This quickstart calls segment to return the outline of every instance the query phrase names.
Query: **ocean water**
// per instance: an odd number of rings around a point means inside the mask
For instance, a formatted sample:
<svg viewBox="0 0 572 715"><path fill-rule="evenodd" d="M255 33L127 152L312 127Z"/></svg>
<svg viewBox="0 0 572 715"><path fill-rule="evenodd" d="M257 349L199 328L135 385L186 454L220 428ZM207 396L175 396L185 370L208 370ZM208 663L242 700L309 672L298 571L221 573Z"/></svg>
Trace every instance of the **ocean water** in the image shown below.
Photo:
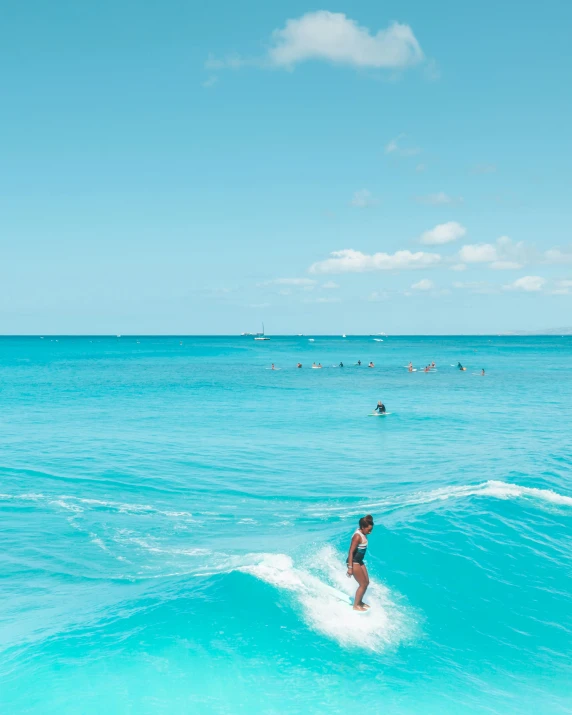
<svg viewBox="0 0 572 715"><path fill-rule="evenodd" d="M572 337L385 337L378 343L371 337L278 337L259 343L248 337L52 337L0 338L0 713L332 713L570 713L572 703ZM345 556L359 516L368 513L376 520L368 552L371 612L359 615L333 596L329 586L350 593L356 584L345 577ZM409 373L404 367L410 360L419 367L434 359L438 371ZM380 419L367 416L381 398L391 414ZM453 368L460 359L468 371Z"/></svg>

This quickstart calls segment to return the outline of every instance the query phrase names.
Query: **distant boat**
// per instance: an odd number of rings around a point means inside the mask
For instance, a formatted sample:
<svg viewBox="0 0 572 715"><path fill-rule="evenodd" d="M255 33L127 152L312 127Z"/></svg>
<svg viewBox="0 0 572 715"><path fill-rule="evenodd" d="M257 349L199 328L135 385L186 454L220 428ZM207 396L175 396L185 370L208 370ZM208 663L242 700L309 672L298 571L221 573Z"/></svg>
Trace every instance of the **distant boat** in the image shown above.
<svg viewBox="0 0 572 715"><path fill-rule="evenodd" d="M346 338L346 334L344 334L343 333L342 338Z"/></svg>
<svg viewBox="0 0 572 715"><path fill-rule="evenodd" d="M383 339L379 338L374 338L374 341L381 342L383 342Z"/></svg>
<svg viewBox="0 0 572 715"><path fill-rule="evenodd" d="M262 324L262 332L258 334L253 339L257 341L270 340L270 338L265 336L264 329L264 324Z"/></svg>
<svg viewBox="0 0 572 715"><path fill-rule="evenodd" d="M308 342L314 342L314 339L312 338L307 339L310 341Z"/></svg>

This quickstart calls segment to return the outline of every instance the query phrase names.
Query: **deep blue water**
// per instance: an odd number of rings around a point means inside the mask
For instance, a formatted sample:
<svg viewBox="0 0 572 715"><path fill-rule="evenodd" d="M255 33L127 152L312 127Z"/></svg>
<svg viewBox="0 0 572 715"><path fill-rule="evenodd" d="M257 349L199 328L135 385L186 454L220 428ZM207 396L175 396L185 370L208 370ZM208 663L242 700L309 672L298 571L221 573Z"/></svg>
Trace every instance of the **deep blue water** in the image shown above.
<svg viewBox="0 0 572 715"><path fill-rule="evenodd" d="M371 337L286 337L258 343L248 337L0 338L0 713L345 713L364 708L373 713L572 713L572 337L385 337L378 343ZM328 585L349 592L355 587L345 576L345 555L358 518L372 512L376 523L368 553L371 611L363 616L332 596ZM438 371L410 373L403 367L410 361L421 367L434 359ZM380 398L391 414L381 419L367 416ZM468 371L453 368L460 359Z"/></svg>

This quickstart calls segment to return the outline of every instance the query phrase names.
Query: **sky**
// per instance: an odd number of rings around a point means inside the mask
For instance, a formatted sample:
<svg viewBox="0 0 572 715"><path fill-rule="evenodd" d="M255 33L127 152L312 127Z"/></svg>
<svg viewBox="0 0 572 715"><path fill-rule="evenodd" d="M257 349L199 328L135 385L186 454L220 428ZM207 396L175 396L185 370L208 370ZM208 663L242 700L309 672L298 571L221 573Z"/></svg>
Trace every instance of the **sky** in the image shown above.
<svg viewBox="0 0 572 715"><path fill-rule="evenodd" d="M412 0L323 3L212 0L208 2L104 0L93 3L31 1L6 5L0 27L0 334L228 334L260 330L263 321L267 333L396 334L490 333L572 326L572 44L572 4L563 2Z"/></svg>

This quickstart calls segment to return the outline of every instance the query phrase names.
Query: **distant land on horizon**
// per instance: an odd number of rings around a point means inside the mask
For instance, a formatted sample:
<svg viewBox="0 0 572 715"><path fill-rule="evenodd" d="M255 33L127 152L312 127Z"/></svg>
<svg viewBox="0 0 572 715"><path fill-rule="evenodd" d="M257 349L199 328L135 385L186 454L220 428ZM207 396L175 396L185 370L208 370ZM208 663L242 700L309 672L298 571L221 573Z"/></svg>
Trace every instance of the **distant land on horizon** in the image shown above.
<svg viewBox="0 0 572 715"><path fill-rule="evenodd" d="M512 331L500 334L510 336L522 336L545 335L549 336L552 335L568 335L566 336L572 335L572 327L560 327L558 328L549 328L540 330L530 331Z"/></svg>
<svg viewBox="0 0 572 715"><path fill-rule="evenodd" d="M153 333L125 333L121 334L103 333L68 334L62 333L26 334L0 334L0 338L86 338L170 338L214 338L218 337L231 338L236 337L253 338L257 333L235 333L214 333L210 334L188 333L159 334ZM537 336L572 336L572 326L549 328L534 330L519 330L485 333L396 333L347 333L347 337L413 337L480 337L493 336L502 337ZM267 333L267 337L277 338L284 337L342 337L341 333L316 333L309 332L304 334L284 333Z"/></svg>

